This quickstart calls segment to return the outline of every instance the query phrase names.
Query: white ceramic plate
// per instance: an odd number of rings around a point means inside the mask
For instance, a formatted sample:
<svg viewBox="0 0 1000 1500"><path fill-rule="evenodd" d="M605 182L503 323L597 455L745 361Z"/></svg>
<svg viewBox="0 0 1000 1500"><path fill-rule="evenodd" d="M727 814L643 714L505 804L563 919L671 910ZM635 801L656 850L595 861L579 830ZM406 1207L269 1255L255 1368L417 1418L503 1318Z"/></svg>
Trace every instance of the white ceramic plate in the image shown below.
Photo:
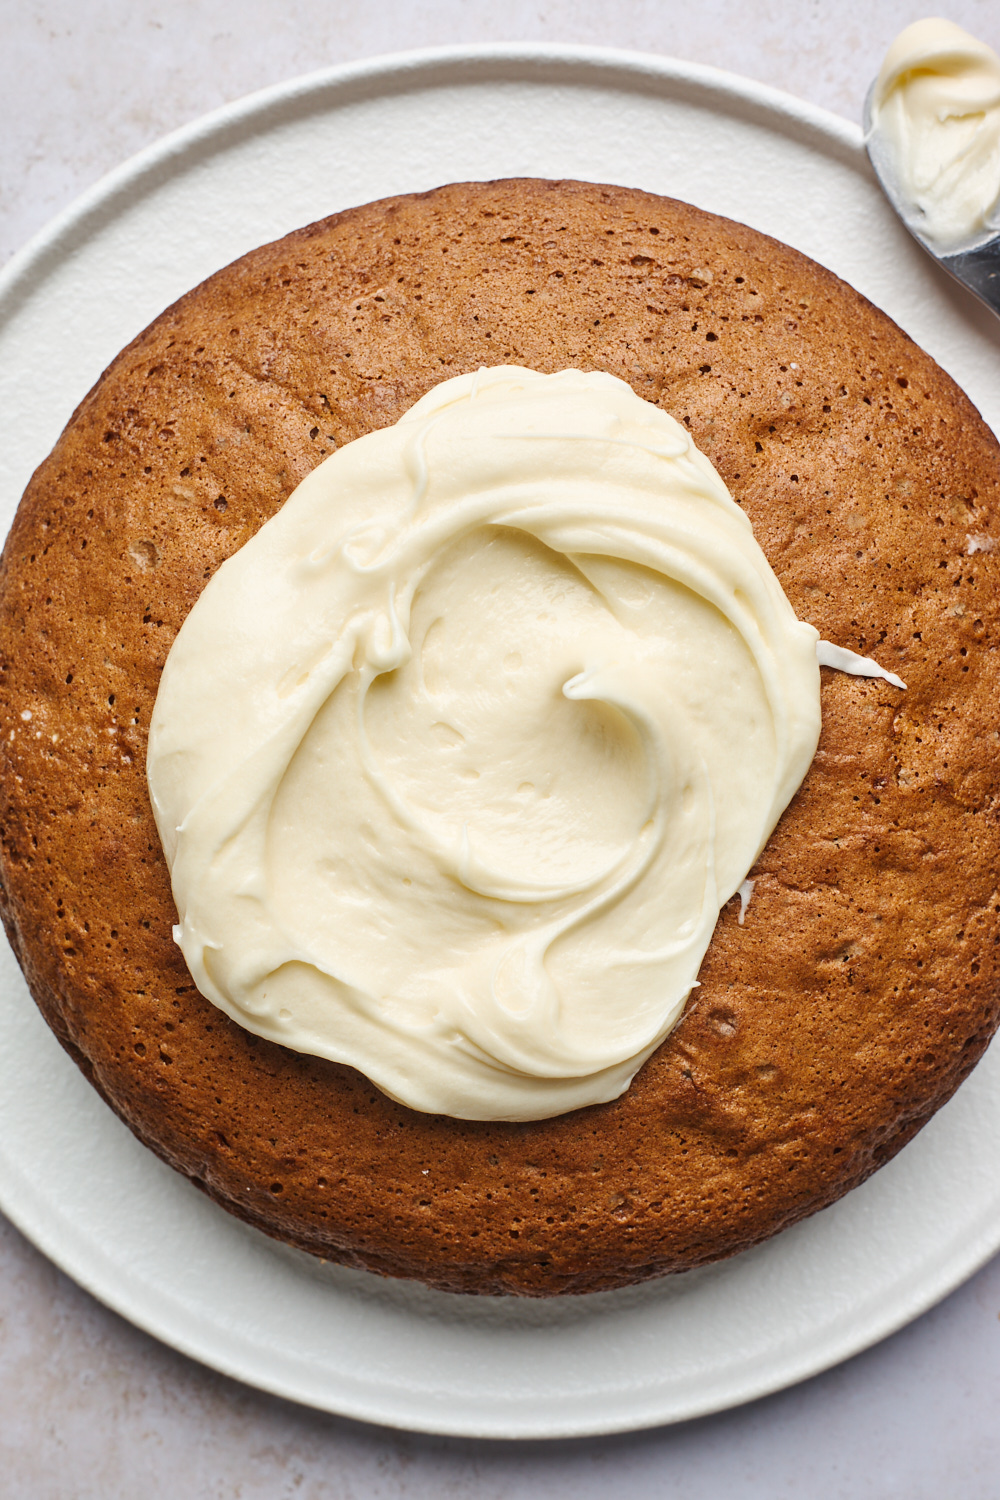
<svg viewBox="0 0 1000 1500"><path fill-rule="evenodd" d="M261 1388L321 1408L369 1420L440 1433L525 1437L593 1434L675 1421L730 1406L803 1379L883 1337L951 1291L1000 1246L1000 1049L990 1054L958 1096L895 1161L844 1201L764 1246L717 1267L624 1292L540 1303L455 1297L317 1264L239 1225L144 1150L95 1095L43 1026L9 953L0 960L0 1203L15 1223L66 1272L131 1321L197 1359ZM7 433L0 449L0 499L8 519L30 474L102 367L166 304L215 269L255 245L350 204L461 179L516 175L567 176L641 186L741 219L819 258L881 305L952 372L996 429L1000 424L999 339L978 308L929 263L883 205L852 125L749 82L690 64L590 49L507 46L413 54L316 74L233 105L164 140L104 180L29 246L0 277L0 405Z"/></svg>

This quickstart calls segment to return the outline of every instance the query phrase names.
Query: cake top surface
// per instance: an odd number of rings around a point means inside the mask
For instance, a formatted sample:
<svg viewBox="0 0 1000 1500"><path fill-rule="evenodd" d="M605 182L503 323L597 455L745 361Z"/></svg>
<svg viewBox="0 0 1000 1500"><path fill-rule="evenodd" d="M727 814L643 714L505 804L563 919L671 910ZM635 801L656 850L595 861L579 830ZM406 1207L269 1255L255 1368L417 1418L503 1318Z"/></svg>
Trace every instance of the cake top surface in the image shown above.
<svg viewBox="0 0 1000 1500"><path fill-rule="evenodd" d="M3 558L2 664L5 917L34 993L57 1032L140 1136L248 1220L316 1253L457 1288L546 1292L607 1286L729 1254L840 1195L910 1137L967 1073L997 1023L997 638L997 446L962 392L886 318L824 268L746 228L653 195L582 183L463 184L349 211L253 253L183 298L123 352L83 404L28 491ZM754 867L754 895L741 927L735 902L724 910L684 1018L619 1100L549 1121L518 1124L445 1120L394 1105L351 1069L249 1036L199 996L170 934L176 916L142 773L150 716L167 650L206 583L333 448L393 422L444 377L502 364L608 371L675 417L712 462L744 512L793 609L830 640L877 658L907 682L907 691L823 671L823 733L810 771Z"/></svg>

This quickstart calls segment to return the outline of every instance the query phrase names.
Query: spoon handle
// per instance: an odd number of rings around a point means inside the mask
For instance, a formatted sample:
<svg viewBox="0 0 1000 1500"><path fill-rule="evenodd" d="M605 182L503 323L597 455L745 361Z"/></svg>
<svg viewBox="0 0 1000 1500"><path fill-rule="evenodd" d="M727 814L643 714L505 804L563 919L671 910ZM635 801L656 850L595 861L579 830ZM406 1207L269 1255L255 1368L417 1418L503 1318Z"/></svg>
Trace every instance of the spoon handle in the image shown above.
<svg viewBox="0 0 1000 1500"><path fill-rule="evenodd" d="M1000 234L983 245L971 250L940 258L940 263L959 281L971 290L994 312L1000 315Z"/></svg>

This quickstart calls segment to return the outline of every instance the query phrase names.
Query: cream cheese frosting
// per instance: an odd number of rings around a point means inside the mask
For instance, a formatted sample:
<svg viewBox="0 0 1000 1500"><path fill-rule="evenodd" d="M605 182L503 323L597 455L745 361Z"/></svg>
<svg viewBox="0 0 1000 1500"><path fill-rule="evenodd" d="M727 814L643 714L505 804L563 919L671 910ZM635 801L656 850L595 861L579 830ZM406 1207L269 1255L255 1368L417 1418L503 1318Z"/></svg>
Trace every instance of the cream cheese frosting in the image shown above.
<svg viewBox="0 0 1000 1500"><path fill-rule="evenodd" d="M470 1119L535 1120L617 1097L682 1014L723 904L736 893L810 764L820 732L818 632L796 617L737 503L681 425L608 374L499 367L444 381L395 424L337 450L299 486L278 514L213 576L179 633L164 669L149 736L148 781L179 915L175 935L200 991L243 1026L282 1045L356 1067L389 1095L416 1109Z"/></svg>
<svg viewBox="0 0 1000 1500"><path fill-rule="evenodd" d="M941 253L963 248L1000 231L1000 59L995 51L950 21L932 18L915 22L900 33L890 47L872 91L871 136L894 181L911 228Z"/></svg>

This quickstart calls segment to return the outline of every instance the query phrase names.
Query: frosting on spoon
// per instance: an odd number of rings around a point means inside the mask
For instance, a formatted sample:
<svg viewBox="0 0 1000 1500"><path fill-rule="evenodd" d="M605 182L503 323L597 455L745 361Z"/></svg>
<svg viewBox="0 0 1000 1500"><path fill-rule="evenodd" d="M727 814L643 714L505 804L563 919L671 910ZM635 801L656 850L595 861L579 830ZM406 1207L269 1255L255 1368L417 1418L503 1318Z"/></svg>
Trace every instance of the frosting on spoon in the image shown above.
<svg viewBox="0 0 1000 1500"><path fill-rule="evenodd" d="M896 185L908 226L942 253L968 247L1000 231L1000 58L992 49L950 21L932 18L913 23L899 34L888 51L873 90L871 109L872 141Z"/></svg>

